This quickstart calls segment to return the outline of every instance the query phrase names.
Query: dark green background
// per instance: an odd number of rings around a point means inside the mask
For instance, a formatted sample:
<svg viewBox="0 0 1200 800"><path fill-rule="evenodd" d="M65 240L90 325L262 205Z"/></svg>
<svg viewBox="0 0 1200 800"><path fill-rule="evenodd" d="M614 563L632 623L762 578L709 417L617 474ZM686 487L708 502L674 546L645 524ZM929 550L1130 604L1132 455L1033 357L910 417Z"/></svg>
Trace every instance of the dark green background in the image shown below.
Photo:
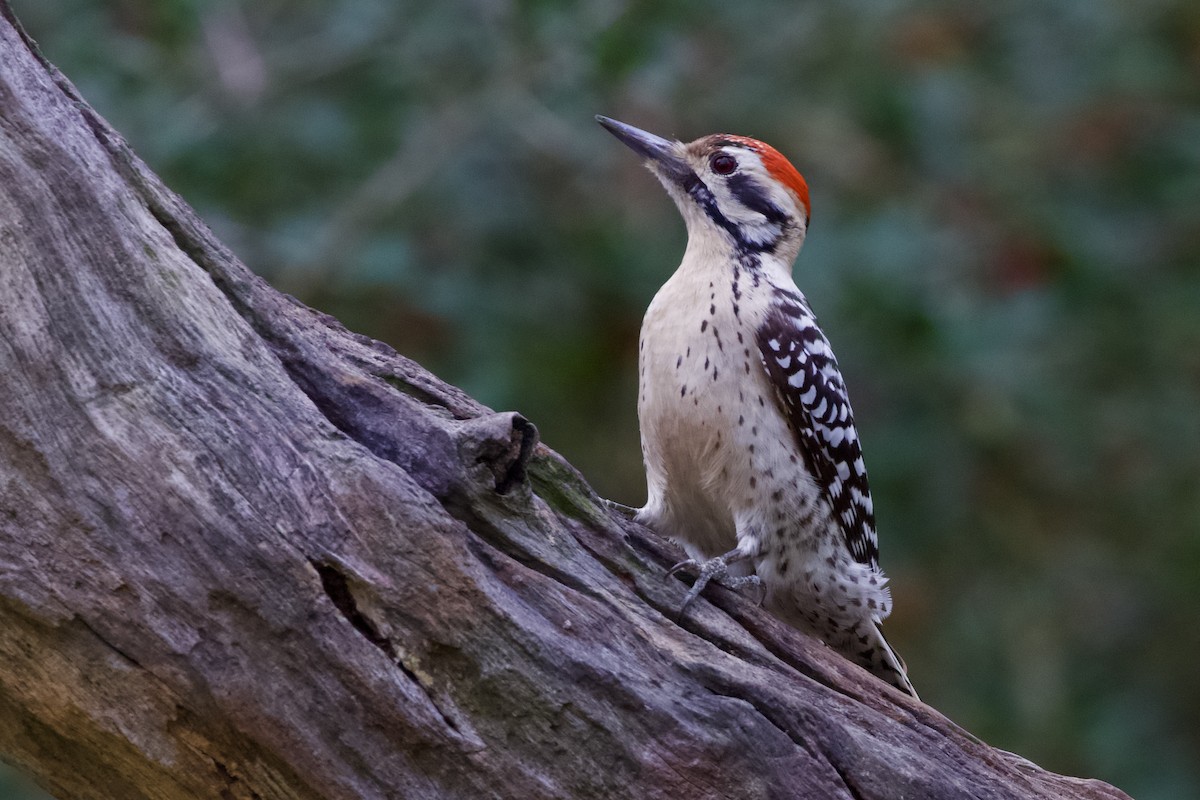
<svg viewBox="0 0 1200 800"><path fill-rule="evenodd" d="M290 2L279 0L12 0L28 29L89 100L254 269L284 290L393 345L495 408L520 410L608 496L636 506L644 497L634 406L636 336L642 310L681 256L684 231L671 204L630 154L591 120L598 111L685 140L714 131L753 134L788 154L813 187L813 227L795 272L834 343L851 388L876 498L884 566L892 577L897 609L886 627L924 699L984 739L1058 771L1109 779L1141 800L1200 797L1200 261L1200 5L1190 0L746 2L489 0ZM28 797L0 779L0 797Z"/></svg>

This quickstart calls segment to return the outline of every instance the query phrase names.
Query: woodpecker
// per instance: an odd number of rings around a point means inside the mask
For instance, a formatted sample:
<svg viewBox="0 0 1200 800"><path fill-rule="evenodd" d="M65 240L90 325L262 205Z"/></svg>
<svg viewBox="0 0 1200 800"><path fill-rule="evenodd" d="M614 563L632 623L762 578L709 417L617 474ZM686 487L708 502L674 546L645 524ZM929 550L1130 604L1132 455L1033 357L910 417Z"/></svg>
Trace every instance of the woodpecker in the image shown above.
<svg viewBox="0 0 1200 800"><path fill-rule="evenodd" d="M596 121L642 158L676 204L685 221L688 239L682 262L649 304L640 334L638 415L648 487L648 501L635 518L681 544L690 558L672 569L697 568L698 576L684 602L684 609L714 577L731 586L760 584L764 605L780 618L808 632L889 683L916 698L904 665L879 628L893 607L886 578L879 566L873 506L861 447L845 385L836 358L807 301L792 279L792 265L806 236L811 211L807 182L774 147L745 136L713 134L688 143L668 140L602 115Z"/></svg>

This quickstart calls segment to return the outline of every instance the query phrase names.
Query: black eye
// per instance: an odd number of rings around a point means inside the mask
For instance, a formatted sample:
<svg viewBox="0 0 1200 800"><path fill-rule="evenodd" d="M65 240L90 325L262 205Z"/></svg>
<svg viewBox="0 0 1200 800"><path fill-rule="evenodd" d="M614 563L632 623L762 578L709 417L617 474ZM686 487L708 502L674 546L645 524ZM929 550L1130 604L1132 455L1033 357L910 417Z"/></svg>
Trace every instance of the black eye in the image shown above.
<svg viewBox="0 0 1200 800"><path fill-rule="evenodd" d="M714 156L711 160L710 165L714 173L721 175L728 175L734 172L737 168L737 162L735 158L727 154L721 153Z"/></svg>

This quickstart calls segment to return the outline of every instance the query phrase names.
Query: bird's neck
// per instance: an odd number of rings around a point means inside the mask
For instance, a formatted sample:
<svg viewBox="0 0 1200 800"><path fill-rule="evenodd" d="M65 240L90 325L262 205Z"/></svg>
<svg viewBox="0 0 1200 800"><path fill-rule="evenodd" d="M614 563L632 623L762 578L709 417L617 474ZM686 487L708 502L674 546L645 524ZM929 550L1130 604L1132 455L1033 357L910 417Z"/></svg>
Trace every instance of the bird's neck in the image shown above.
<svg viewBox="0 0 1200 800"><path fill-rule="evenodd" d="M798 245L785 251L745 252L736 247L727 234L707 226L689 226L689 234L684 256L675 274L677 279L691 281L727 281L742 274L749 278L754 276L776 285L791 283L792 266Z"/></svg>

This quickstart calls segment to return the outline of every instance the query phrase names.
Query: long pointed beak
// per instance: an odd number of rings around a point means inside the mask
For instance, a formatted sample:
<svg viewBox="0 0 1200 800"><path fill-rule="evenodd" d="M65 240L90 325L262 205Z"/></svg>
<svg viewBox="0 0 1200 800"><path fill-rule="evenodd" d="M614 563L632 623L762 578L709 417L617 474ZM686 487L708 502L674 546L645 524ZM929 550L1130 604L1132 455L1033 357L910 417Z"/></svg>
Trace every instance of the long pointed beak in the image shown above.
<svg viewBox="0 0 1200 800"><path fill-rule="evenodd" d="M679 142L668 140L622 122L597 114L596 121L663 175L681 182L693 172L680 155L681 146Z"/></svg>

